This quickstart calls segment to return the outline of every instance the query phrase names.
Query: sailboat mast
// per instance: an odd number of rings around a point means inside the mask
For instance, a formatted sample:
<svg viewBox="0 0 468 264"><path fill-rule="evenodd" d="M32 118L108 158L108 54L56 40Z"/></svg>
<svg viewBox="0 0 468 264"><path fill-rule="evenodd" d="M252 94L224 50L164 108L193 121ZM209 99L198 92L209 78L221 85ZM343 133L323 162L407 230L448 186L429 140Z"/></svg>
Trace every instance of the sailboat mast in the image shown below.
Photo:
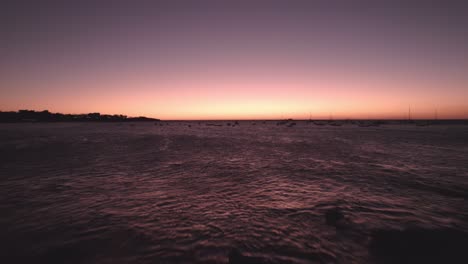
<svg viewBox="0 0 468 264"><path fill-rule="evenodd" d="M408 109L408 121L411 121L411 106L409 106Z"/></svg>

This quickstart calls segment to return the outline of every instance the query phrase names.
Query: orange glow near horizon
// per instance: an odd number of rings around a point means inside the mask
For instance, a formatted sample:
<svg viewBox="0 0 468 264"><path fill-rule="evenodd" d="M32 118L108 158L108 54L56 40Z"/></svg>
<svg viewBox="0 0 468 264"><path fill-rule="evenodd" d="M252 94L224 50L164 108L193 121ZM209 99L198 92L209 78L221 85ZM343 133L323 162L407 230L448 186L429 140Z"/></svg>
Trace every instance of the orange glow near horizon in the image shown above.
<svg viewBox="0 0 468 264"><path fill-rule="evenodd" d="M29 95L11 93L2 100L2 111L25 109L42 110L46 109L52 112L73 113L99 112L105 114L124 114L130 116L147 116L166 120L267 119L293 118L298 119L327 119L331 117L337 119L406 119L410 104L413 119L434 118L436 110L439 118L467 118L468 110L464 101L468 96L462 85L451 83L452 90L459 92L448 94L441 93L436 88L442 84L421 84L396 80L384 82L377 80L351 78L335 80L330 76L324 76L320 79L311 80L307 78L275 78L270 80L257 78L243 79L229 79L225 77L212 78L208 81L202 78L197 80L158 80L140 77L124 78L117 80L96 80L85 82L69 82L75 84L52 95L41 95L39 86L37 94L33 93ZM47 83L48 87L52 86L65 87L65 83ZM424 87L424 94L417 90L418 85ZM412 86L413 90L403 89Z"/></svg>

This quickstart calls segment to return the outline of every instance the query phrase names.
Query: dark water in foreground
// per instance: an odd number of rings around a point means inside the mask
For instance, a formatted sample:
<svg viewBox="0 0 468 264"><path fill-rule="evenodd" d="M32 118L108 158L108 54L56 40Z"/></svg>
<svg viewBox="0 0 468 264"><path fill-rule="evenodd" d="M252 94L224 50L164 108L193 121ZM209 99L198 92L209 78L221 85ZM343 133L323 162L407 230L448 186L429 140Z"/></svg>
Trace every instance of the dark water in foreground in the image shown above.
<svg viewBox="0 0 468 264"><path fill-rule="evenodd" d="M468 126L432 126L424 127L392 125L365 128L347 125L341 127L317 126L304 123L291 128L268 124L245 122L236 127L208 126L194 122L189 128L187 123L172 123L167 126L156 126L151 123L127 124L0 124L0 251L3 263L420 263L467 263L468 245Z"/></svg>

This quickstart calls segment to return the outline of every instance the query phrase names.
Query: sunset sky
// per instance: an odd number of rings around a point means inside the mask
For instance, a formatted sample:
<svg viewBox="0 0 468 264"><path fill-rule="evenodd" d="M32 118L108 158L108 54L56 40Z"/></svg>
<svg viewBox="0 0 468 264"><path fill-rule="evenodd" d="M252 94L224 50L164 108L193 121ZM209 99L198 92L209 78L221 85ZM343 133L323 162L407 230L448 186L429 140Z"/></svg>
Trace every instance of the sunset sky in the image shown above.
<svg viewBox="0 0 468 264"><path fill-rule="evenodd" d="M96 1L12 1L0 7L0 111L24 109L45 110L67 113L81 113L96 112L134 116L142 115L166 119L252 119L297 118L327 118L331 115L335 118L406 118L409 105L415 118L432 118L436 109L440 118L468 118L468 6L448 1L306 1L222 1Z"/></svg>

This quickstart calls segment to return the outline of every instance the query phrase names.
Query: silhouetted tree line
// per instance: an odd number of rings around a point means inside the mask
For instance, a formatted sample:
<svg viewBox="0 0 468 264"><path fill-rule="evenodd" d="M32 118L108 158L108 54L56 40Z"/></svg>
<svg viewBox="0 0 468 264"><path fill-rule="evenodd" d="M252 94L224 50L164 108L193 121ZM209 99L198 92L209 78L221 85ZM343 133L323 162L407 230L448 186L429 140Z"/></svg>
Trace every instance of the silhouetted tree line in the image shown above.
<svg viewBox="0 0 468 264"><path fill-rule="evenodd" d="M150 118L139 116L141 117L128 117L125 115L102 115L99 113L77 114L72 114L52 113L47 110L42 111L26 110L20 110L17 112L12 111L6 112L0 111L0 122L112 122L145 121L159 121L159 119Z"/></svg>

